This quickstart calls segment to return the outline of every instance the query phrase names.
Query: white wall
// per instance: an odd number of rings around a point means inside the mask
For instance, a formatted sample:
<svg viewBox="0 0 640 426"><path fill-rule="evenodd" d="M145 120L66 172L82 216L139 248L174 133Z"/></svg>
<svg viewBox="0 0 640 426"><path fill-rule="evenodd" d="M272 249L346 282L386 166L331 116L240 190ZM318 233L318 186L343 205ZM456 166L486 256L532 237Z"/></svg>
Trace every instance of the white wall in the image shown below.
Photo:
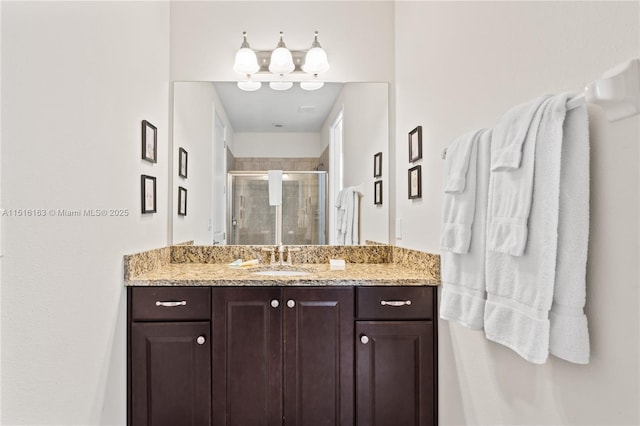
<svg viewBox="0 0 640 426"><path fill-rule="evenodd" d="M322 150L329 144L330 127L341 110L343 111L343 187L363 185L363 195L361 199L360 228L362 245L367 240L385 243L389 242L388 224L389 212L389 149L389 85L385 83L348 83L344 86L324 124L322 132L323 139ZM383 205L374 205L374 183L373 172L373 156L379 152L383 153L382 159ZM336 194L328 194L331 200L335 200Z"/></svg>
<svg viewBox="0 0 640 426"><path fill-rule="evenodd" d="M319 40L328 53L331 69L321 77L326 81L342 82L355 81L382 81L389 82L393 80L393 2L385 1L368 2L356 1L256 1L196 2L171 2L171 80L236 81L238 77L232 70L235 53L242 42L242 32L247 30L250 47L259 50L271 50L277 45L279 32L284 31L285 41L291 50L308 50L313 40L313 31L319 31Z"/></svg>
<svg viewBox="0 0 640 426"><path fill-rule="evenodd" d="M397 245L438 253L443 165L439 153L453 138L474 128L491 127L508 108L544 93L578 90L601 75L605 70L639 54L639 2L397 2L395 10L396 52L396 137L397 217L403 220L403 234ZM595 108L591 109L592 175L590 245L587 306L592 346L592 362L584 367L552 358L543 366L530 365L509 349L486 340L482 334L441 320L439 327L440 420L442 424L592 424L605 425L639 424L639 277L638 270L639 138L639 117L608 124ZM417 202L406 199L407 147L406 134L417 125L423 125L423 198Z"/></svg>
<svg viewBox="0 0 640 426"><path fill-rule="evenodd" d="M235 133L233 154L236 158L247 157L264 157L291 158L318 157L322 154L320 133Z"/></svg>
<svg viewBox="0 0 640 426"><path fill-rule="evenodd" d="M169 5L164 2L69 2L2 2L2 209L45 209L46 217L5 217L2 268L2 424L57 425L124 424L126 407L126 311L122 255L167 245L167 185L169 70ZM141 161L141 122L144 118L158 127L158 164ZM158 214L141 215L140 174L157 176ZM125 209L129 214L125 217L51 217L49 209Z"/></svg>

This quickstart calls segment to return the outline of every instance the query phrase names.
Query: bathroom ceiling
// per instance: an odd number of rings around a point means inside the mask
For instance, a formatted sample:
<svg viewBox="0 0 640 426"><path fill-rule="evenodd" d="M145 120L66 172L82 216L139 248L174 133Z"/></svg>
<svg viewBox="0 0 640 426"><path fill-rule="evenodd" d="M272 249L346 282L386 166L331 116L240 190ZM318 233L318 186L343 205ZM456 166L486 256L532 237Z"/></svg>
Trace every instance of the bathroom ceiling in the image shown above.
<svg viewBox="0 0 640 426"><path fill-rule="evenodd" d="M278 91L270 89L267 83L263 83L262 88L253 92L247 92L239 89L235 82L213 82L216 90L223 104L234 131L240 133L257 132L261 133L272 132L319 132L334 104L342 88L343 83L326 83L321 89L313 91L306 91L301 89L298 84L294 84L293 88L285 91Z"/></svg>

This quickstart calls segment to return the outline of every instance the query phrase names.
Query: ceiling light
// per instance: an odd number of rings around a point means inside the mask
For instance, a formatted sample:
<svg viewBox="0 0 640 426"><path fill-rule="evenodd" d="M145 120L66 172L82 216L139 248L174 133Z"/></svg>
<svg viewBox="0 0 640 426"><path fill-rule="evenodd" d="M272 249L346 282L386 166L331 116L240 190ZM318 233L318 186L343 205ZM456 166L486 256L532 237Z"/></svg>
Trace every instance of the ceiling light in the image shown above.
<svg viewBox="0 0 640 426"><path fill-rule="evenodd" d="M248 91L255 91L261 88L261 82L254 81L248 80L250 81L240 81L236 84L241 90Z"/></svg>
<svg viewBox="0 0 640 426"><path fill-rule="evenodd" d="M304 90L312 91L313 90L317 90L323 87L324 86L324 82L316 81L302 81L304 82L300 82L300 87Z"/></svg>
<svg viewBox="0 0 640 426"><path fill-rule="evenodd" d="M271 89L281 91L290 89L293 85L293 82L279 81L273 81L269 83L269 85Z"/></svg>
<svg viewBox="0 0 640 426"><path fill-rule="evenodd" d="M239 50L237 51L233 68L234 71L241 74L249 75L257 72L261 68L258 64L256 53L251 49L247 41L247 33L243 31L243 42Z"/></svg>
<svg viewBox="0 0 640 426"><path fill-rule="evenodd" d="M277 45L277 48L272 52L269 67L269 71L275 74L287 74L292 72L295 68L291 52L287 48L283 40L283 32L280 32L280 39Z"/></svg>
<svg viewBox="0 0 640 426"><path fill-rule="evenodd" d="M305 62L302 68L303 71L308 73L315 74L319 74L325 72L329 69L329 65L327 55L323 48L320 45L318 41L318 32L316 31L312 45L310 50L306 53L305 58Z"/></svg>

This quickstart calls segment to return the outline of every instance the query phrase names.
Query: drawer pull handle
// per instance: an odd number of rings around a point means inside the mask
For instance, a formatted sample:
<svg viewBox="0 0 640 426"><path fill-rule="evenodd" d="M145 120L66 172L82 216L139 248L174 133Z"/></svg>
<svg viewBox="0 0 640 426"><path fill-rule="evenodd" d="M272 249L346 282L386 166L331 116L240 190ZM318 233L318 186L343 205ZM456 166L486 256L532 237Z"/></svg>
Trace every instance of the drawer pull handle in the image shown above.
<svg viewBox="0 0 640 426"><path fill-rule="evenodd" d="M295 301L290 299L290 300L287 301L287 305L290 309L291 308L295 307Z"/></svg>
<svg viewBox="0 0 640 426"><path fill-rule="evenodd" d="M362 335L360 339L361 343L364 344L368 344L369 340L369 337L365 335Z"/></svg>
<svg viewBox="0 0 640 426"><path fill-rule="evenodd" d="M279 305L279 301L277 299L273 299L271 302L271 306L274 308L277 308Z"/></svg>
<svg viewBox="0 0 640 426"><path fill-rule="evenodd" d="M202 336L198 336L196 340L197 344L202 345L206 342L206 338L205 337L201 335Z"/></svg>
<svg viewBox="0 0 640 426"><path fill-rule="evenodd" d="M411 300L401 301L389 301L383 300L379 303L383 306L387 306L398 307L407 306L411 305Z"/></svg>
<svg viewBox="0 0 640 426"><path fill-rule="evenodd" d="M169 307L186 306L187 302L185 301L156 301L156 306Z"/></svg>

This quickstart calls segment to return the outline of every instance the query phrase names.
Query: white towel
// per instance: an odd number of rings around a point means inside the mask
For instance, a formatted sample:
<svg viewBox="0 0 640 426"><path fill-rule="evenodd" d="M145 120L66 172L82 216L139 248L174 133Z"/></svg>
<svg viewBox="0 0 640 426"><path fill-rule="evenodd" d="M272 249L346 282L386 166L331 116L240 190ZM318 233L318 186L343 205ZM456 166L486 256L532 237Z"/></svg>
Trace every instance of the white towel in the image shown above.
<svg viewBox="0 0 640 426"><path fill-rule="evenodd" d="M442 250L459 254L464 254L468 252L471 239L472 227L474 219L476 188L477 141L485 129L470 132L454 140L447 148L445 162L445 176L443 212L443 216L440 245Z"/></svg>
<svg viewBox="0 0 640 426"><path fill-rule="evenodd" d="M337 197L336 204L337 211L336 222L338 244L345 245L357 245L359 242L359 193L352 187L347 187L340 191Z"/></svg>
<svg viewBox="0 0 640 426"><path fill-rule="evenodd" d="M462 193L465 189L467 174L471 160L472 148L475 143L475 139L479 129L465 134L453 140L446 149L447 154L445 160L445 182L444 193Z"/></svg>
<svg viewBox="0 0 640 426"><path fill-rule="evenodd" d="M442 285L440 307L440 317L447 320L452 321L473 329L483 329L485 302L485 238L490 159L491 131L482 131L479 135L474 146L476 155L471 157L465 192L471 189L469 184L473 181L475 207L473 215L473 223L469 251L465 254L457 254L445 251L441 255L441 275ZM447 158L452 152L447 149ZM445 194L445 198L449 196L454 194Z"/></svg>
<svg viewBox="0 0 640 426"><path fill-rule="evenodd" d="M277 206L282 204L282 180L283 170L268 170L268 180L269 202L270 206Z"/></svg>
<svg viewBox="0 0 640 426"><path fill-rule="evenodd" d="M588 119L586 107L584 103L568 112L565 119L563 133L561 182L559 206L558 249L555 287L550 316L550 354L574 363L585 364L589 362L590 353L587 320L583 310L586 298L586 268L588 245L589 219L589 152Z"/></svg>
<svg viewBox="0 0 640 426"><path fill-rule="evenodd" d="M549 96L545 95L528 102L519 105L511 109L503 115L494 129L493 134L491 161L491 171L506 170L513 170L520 167L524 142L528 134L533 118L541 105Z"/></svg>
<svg viewBox="0 0 640 426"><path fill-rule="evenodd" d="M489 194L489 205L487 237L487 250L521 256L526 248L528 229L527 223L529 218L533 189L536 145L540 126L553 125L547 121L540 121L551 97L537 99L529 103L514 108L501 119L493 133L491 175ZM505 142L504 138L514 138ZM513 167L517 162L519 167ZM522 114L522 118L516 114Z"/></svg>
<svg viewBox="0 0 640 426"><path fill-rule="evenodd" d="M545 106L535 151L534 188L528 227L530 231L525 256L515 256L487 249L486 257L487 297L484 320L486 338L507 346L532 363L544 363L549 355L549 312L552 304L555 281L559 206L562 138L562 128L566 110L567 94L554 96ZM524 148L525 152L530 140L526 139ZM491 172L490 182L498 172Z"/></svg>

